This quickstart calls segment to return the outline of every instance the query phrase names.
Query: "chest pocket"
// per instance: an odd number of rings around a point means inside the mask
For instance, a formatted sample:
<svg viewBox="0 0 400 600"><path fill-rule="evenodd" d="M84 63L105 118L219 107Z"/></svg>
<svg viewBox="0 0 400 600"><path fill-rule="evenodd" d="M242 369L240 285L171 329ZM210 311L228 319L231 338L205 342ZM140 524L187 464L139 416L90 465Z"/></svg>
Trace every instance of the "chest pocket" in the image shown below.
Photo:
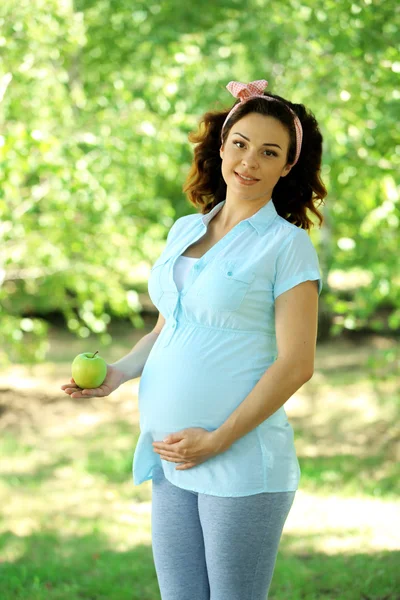
<svg viewBox="0 0 400 600"><path fill-rule="evenodd" d="M231 261L223 261L212 266L210 265L209 270L204 272L204 279L202 278L201 285L198 294L199 298L205 301L210 308L219 311L234 311L239 308L248 292L255 277L255 273L244 268L239 262Z"/></svg>

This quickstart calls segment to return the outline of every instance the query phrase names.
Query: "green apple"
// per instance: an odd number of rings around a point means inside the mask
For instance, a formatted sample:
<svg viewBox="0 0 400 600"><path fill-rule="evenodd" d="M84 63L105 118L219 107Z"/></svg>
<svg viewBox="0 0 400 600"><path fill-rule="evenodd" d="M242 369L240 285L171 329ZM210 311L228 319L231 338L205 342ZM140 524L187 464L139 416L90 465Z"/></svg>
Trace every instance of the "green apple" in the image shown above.
<svg viewBox="0 0 400 600"><path fill-rule="evenodd" d="M98 352L97 350L96 353L82 353L76 356L72 364L72 376L76 384L83 389L91 389L99 387L105 380L107 372L107 365L104 359L100 356L95 356Z"/></svg>

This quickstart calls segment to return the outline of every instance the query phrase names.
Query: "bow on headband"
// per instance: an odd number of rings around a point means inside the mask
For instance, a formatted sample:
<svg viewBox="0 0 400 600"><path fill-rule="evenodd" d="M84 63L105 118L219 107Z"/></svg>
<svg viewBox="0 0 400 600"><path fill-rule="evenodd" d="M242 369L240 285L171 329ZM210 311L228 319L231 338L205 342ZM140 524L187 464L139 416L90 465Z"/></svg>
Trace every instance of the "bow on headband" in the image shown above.
<svg viewBox="0 0 400 600"><path fill-rule="evenodd" d="M226 87L231 93L234 97L240 98L243 101L249 98L263 95L263 90L267 87L268 83L266 80L257 80L246 84L240 83L242 82L231 81Z"/></svg>
<svg viewBox="0 0 400 600"><path fill-rule="evenodd" d="M233 107L227 116L223 124L221 131L221 142L222 140L222 134L226 123L234 112L245 102L253 98L258 97L262 98L268 101L280 101L274 98L264 95L263 92L269 83L265 80L257 80L246 84L235 81L230 81L226 87L235 98L240 98L240 102ZM300 153L302 142L303 132L300 120L294 111L286 105L294 116L294 124L296 132L296 152L295 159L291 166L293 166L297 163Z"/></svg>

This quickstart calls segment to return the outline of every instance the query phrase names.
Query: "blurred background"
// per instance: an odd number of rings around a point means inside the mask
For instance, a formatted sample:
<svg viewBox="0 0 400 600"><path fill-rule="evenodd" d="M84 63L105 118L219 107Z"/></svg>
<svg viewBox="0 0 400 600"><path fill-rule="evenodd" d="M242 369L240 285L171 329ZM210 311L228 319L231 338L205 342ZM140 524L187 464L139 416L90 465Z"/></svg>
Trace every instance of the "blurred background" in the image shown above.
<svg viewBox="0 0 400 600"><path fill-rule="evenodd" d="M267 0L201 2L114 0L3 0L0 9L0 500L0 597L4 600L156 600L160 599L151 550L151 483L133 486L131 464L138 433L137 379L125 384L109 397L82 401L69 398L59 387L69 382L71 362L78 353L97 350L108 363L120 359L154 326L157 315L146 290L149 269L164 247L167 232L177 218L195 211L181 190L194 153L188 137L205 111L229 109L234 101L225 87L229 81L268 80L268 90L306 106L315 114L324 138L322 177L329 193L321 210L326 222L310 234L319 256L324 285L320 298L317 354L314 376L284 405L293 428L302 474L299 491L285 527L270 594L271 600L398 600L400 543L395 524L399 522L400 274L399 270L400 60L400 10L395 0L286 0L278 3Z"/></svg>

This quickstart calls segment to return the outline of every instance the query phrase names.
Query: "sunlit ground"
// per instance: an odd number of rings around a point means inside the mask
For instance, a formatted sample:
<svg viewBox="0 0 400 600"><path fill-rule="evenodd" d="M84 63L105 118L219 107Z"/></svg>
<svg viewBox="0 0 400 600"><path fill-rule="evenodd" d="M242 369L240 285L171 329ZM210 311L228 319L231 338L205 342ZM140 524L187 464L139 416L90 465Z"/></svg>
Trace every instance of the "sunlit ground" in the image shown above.
<svg viewBox="0 0 400 600"><path fill-rule="evenodd" d="M110 397L83 401L69 398L59 388L69 380L71 359L79 352L92 348L90 341L66 343L63 336L55 335L51 352L55 361L33 367L14 365L0 373L0 427L1 431L0 488L2 519L0 524L2 569L7 568L8 583L1 598L33 600L45 598L158 599L159 595L151 553L151 483L134 486L131 476L132 457L138 435L137 380L125 384ZM367 357L386 341L377 338L362 346L344 341L318 346L315 376L286 403L286 411L293 426L302 474L301 484L285 526L270 596L272 600L321 597L334 599L379 598L378 592L392 599L399 581L394 561L399 549L400 508L396 496L399 431L395 411L400 392L394 380L377 384L368 378L364 365ZM112 349L101 349L102 354L109 363L127 353L134 343L131 337L117 340ZM98 590L79 573L79 564L90 564L99 577L109 582L110 591ZM126 570L126 594L123 586L114 591L114 571L120 574L122 562ZM69 565L68 586L60 576L60 564ZM351 594L352 571L359 587ZM93 595L79 595L86 585ZM119 557L129 555L129 565ZM307 584L311 576L315 587ZM349 572L343 576L344 564Z"/></svg>

